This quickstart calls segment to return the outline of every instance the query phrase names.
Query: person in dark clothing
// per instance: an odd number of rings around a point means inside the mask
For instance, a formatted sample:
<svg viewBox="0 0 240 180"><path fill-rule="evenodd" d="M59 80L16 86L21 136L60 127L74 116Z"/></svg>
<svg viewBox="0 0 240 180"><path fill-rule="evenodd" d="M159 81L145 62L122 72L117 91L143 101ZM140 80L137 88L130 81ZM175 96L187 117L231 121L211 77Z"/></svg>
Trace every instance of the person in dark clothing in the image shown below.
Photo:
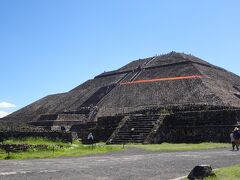
<svg viewBox="0 0 240 180"><path fill-rule="evenodd" d="M239 150L239 143L240 135L239 128L235 127L233 131L231 132L230 136L233 149L234 151L235 149L236 146L236 150Z"/></svg>
<svg viewBox="0 0 240 180"><path fill-rule="evenodd" d="M235 141L234 135L234 131L233 130L230 134L230 138L232 146L232 150L234 151L235 149L235 145L237 148Z"/></svg>

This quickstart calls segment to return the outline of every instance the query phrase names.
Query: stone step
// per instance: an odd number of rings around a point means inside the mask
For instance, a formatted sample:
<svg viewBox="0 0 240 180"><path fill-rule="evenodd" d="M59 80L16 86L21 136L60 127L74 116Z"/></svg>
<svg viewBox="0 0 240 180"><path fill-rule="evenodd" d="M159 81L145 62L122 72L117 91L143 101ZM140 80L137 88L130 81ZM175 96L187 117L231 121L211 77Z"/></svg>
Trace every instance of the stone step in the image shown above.
<svg viewBox="0 0 240 180"><path fill-rule="evenodd" d="M145 134L120 134L116 135L116 137L143 137L147 135Z"/></svg>
<svg viewBox="0 0 240 180"><path fill-rule="evenodd" d="M129 123L130 125L130 123L143 124L150 124L155 122L157 121L128 121L127 124Z"/></svg>
<svg viewBox="0 0 240 180"><path fill-rule="evenodd" d="M146 119L150 119L154 118L155 119L159 118L159 116L149 116L151 117L145 116L141 116L135 117L137 116L132 116L131 119L140 119L145 118Z"/></svg>
<svg viewBox="0 0 240 180"><path fill-rule="evenodd" d="M150 122L142 121L131 121L133 122L128 122L125 124L153 124L157 121L148 121Z"/></svg>
<svg viewBox="0 0 240 180"><path fill-rule="evenodd" d="M121 129L127 130L131 130L133 127L136 131L136 129L150 129L154 126L129 126L131 125L127 126Z"/></svg>
<svg viewBox="0 0 240 180"><path fill-rule="evenodd" d="M117 137L113 140L143 140L146 138L144 137L134 137L136 138L130 137Z"/></svg>
<svg viewBox="0 0 240 180"><path fill-rule="evenodd" d="M141 136L117 136L116 139L145 139L145 137Z"/></svg>
<svg viewBox="0 0 240 180"><path fill-rule="evenodd" d="M142 134L149 134L149 132L148 131L144 131L132 132L125 131L122 131L118 133L122 135L127 134L131 134L135 135Z"/></svg>
<svg viewBox="0 0 240 180"><path fill-rule="evenodd" d="M126 129L130 130L132 128L136 128L134 129L140 128L140 129L144 128L148 129L153 127L155 125L144 125L140 126L132 125L127 125L123 128Z"/></svg>
<svg viewBox="0 0 240 180"><path fill-rule="evenodd" d="M116 136L115 139L145 139L146 138L146 134L145 136L135 136L127 135L123 136L119 135L120 136Z"/></svg>
<svg viewBox="0 0 240 180"><path fill-rule="evenodd" d="M155 123L157 121L152 121L150 122L128 122L124 125L129 124L133 124L137 126L150 125Z"/></svg>
<svg viewBox="0 0 240 180"><path fill-rule="evenodd" d="M120 144L133 143L143 143L143 141L112 141L111 144Z"/></svg>
<svg viewBox="0 0 240 180"><path fill-rule="evenodd" d="M138 134L140 135L134 134L136 135L130 134L118 134L117 137L124 137L122 138L127 137L143 137L147 135L145 134Z"/></svg>
<svg viewBox="0 0 240 180"><path fill-rule="evenodd" d="M144 116L146 115L141 115L137 116L130 116L130 118L121 128L116 135L112 140L112 144L116 143L118 144L130 142L143 143L146 138L156 123L160 116L158 115L150 115ZM132 128L134 128L134 131L131 131Z"/></svg>
<svg viewBox="0 0 240 180"><path fill-rule="evenodd" d="M130 126L128 125L135 126L153 126L155 124L125 124L126 127L127 125Z"/></svg>
<svg viewBox="0 0 240 180"><path fill-rule="evenodd" d="M144 138L115 138L114 141L144 141Z"/></svg>
<svg viewBox="0 0 240 180"><path fill-rule="evenodd" d="M155 119L159 118L159 116L151 117L141 116L143 117L129 117L132 119Z"/></svg>
<svg viewBox="0 0 240 180"><path fill-rule="evenodd" d="M138 134L149 134L149 132L147 131L131 132L127 131L122 131L117 134L135 134L133 135Z"/></svg>
<svg viewBox="0 0 240 180"><path fill-rule="evenodd" d="M116 139L124 139L128 138L135 139L140 139L138 138L142 139L146 139L144 138L148 135L134 135L128 134L130 135L118 135L117 134Z"/></svg>
<svg viewBox="0 0 240 180"><path fill-rule="evenodd" d="M114 141L117 142L117 141L120 142L127 142L125 141L131 142L129 141L134 142L139 141L143 142L145 140L141 139L134 139L136 140L132 139L128 138L130 139L115 139L111 141L114 142Z"/></svg>
<svg viewBox="0 0 240 180"><path fill-rule="evenodd" d="M147 122L152 121L156 121L158 119L132 119L127 122L139 122L146 121Z"/></svg>
<svg viewBox="0 0 240 180"><path fill-rule="evenodd" d="M147 121L149 122L145 121L132 121L130 122L125 123L128 124L153 124L157 122L155 121Z"/></svg>
<svg viewBox="0 0 240 180"><path fill-rule="evenodd" d="M123 144L130 143L142 143L145 141L143 140L137 140L127 139L125 140L116 140L112 141L112 144L119 143L120 144L125 143Z"/></svg>
<svg viewBox="0 0 240 180"><path fill-rule="evenodd" d="M148 131L133 131L135 132L127 131L119 131L119 134L128 134L126 133L131 134L147 134L150 132Z"/></svg>
<svg viewBox="0 0 240 180"><path fill-rule="evenodd" d="M132 138L128 137L124 138L120 138L116 137L114 140L118 141L122 140L123 141L134 141L132 140L144 141L145 138Z"/></svg>
<svg viewBox="0 0 240 180"><path fill-rule="evenodd" d="M134 115L130 116L131 118L136 117L140 118L141 117L149 117L147 118L152 117L159 117L161 115L151 114L149 115Z"/></svg>
<svg viewBox="0 0 240 180"><path fill-rule="evenodd" d="M144 118L140 119L132 119L128 121L155 121L159 118L153 119L149 119Z"/></svg>
<svg viewBox="0 0 240 180"><path fill-rule="evenodd" d="M122 129L122 130L126 130L131 131L132 128L134 128L134 130L148 130L152 128L154 126L145 127L147 126L138 127L140 126L128 126L123 128Z"/></svg>
<svg viewBox="0 0 240 180"><path fill-rule="evenodd" d="M135 119L146 118L148 119L153 118L158 118L160 116L130 116L131 119Z"/></svg>

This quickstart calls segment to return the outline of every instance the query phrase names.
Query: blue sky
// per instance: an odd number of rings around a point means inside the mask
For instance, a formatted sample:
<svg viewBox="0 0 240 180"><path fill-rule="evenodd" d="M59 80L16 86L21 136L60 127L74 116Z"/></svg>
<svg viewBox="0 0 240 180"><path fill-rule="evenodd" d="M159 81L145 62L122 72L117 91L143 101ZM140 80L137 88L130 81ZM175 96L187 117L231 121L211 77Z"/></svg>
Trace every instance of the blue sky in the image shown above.
<svg viewBox="0 0 240 180"><path fill-rule="evenodd" d="M240 75L240 52L240 19L240 0L203 0L199 1L187 0L100 0L4 0L0 0L0 75L1 79L0 98L0 114L12 112L46 95L68 91L76 86L102 72L116 69L133 60L173 51L189 53L199 57L213 64L220 66Z"/></svg>

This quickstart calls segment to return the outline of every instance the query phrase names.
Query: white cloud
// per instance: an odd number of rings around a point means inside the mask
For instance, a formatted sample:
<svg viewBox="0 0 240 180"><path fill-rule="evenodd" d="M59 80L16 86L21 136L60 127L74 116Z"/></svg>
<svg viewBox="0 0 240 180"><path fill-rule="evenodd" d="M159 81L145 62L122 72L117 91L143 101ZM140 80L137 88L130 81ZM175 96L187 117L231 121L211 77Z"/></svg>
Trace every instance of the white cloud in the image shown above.
<svg viewBox="0 0 240 180"><path fill-rule="evenodd" d="M6 102L0 102L0 109L10 108L15 107L16 107L16 105Z"/></svg>
<svg viewBox="0 0 240 180"><path fill-rule="evenodd" d="M9 113L2 111L0 111L0 118L2 118L8 115Z"/></svg>

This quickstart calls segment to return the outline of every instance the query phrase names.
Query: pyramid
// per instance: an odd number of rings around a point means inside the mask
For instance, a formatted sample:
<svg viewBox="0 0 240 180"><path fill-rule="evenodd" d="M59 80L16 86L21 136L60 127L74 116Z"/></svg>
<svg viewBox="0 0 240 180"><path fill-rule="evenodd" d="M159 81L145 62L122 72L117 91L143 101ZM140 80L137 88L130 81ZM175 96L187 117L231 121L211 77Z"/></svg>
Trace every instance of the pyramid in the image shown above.
<svg viewBox="0 0 240 180"><path fill-rule="evenodd" d="M132 142L149 143L172 142L188 142L211 141L226 142L229 138L228 134L234 126L238 126L240 121L240 77L222 68L213 65L196 57L182 53L172 52L167 54L143 59L136 60L115 71L104 72L69 91L64 93L49 95L1 119L1 122L12 124L29 124L50 130L64 130L73 132L77 132L78 136L84 140L89 132L94 132L99 141L107 141L107 143L125 143Z"/></svg>
<svg viewBox="0 0 240 180"><path fill-rule="evenodd" d="M217 106L221 106L240 107L240 77L230 72L193 56L180 53L172 52L168 54L134 61L115 71L105 72L69 91L65 93L50 95L43 98L11 114L3 119L12 121L16 120L20 122L27 122L37 120L41 114L56 114L67 111L78 111L81 107L91 105L98 106L98 116L106 116L113 115L125 112L127 113L148 107L171 106L177 106L199 104ZM110 91L105 94L100 91Z"/></svg>

